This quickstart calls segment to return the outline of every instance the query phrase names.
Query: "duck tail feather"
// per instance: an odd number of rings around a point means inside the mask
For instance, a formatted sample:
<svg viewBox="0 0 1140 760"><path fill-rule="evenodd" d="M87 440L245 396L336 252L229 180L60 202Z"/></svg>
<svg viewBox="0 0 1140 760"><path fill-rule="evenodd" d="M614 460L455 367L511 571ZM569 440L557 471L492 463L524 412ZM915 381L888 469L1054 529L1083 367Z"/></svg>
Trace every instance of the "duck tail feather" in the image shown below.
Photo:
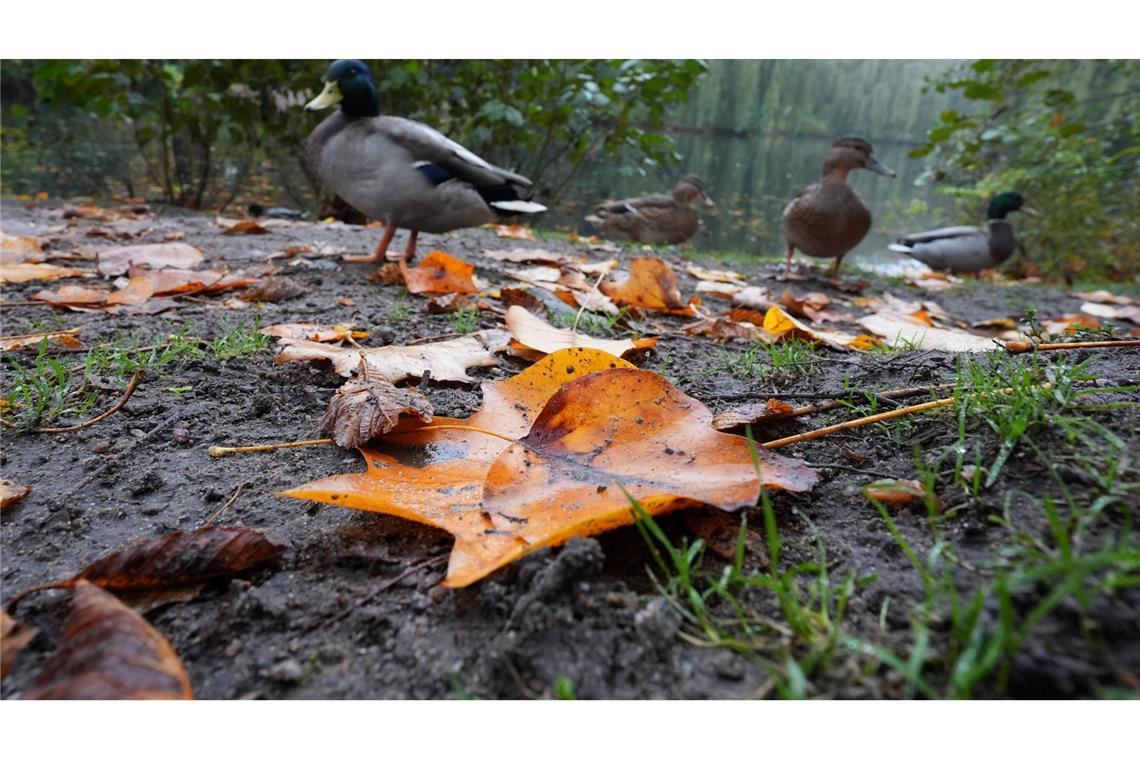
<svg viewBox="0 0 1140 760"><path fill-rule="evenodd" d="M502 200L500 201L493 201L488 204L495 208L502 211L513 213L539 213L547 210L546 206L535 202L522 200Z"/></svg>
<svg viewBox="0 0 1140 760"><path fill-rule="evenodd" d="M888 245L889 250L910 255L913 253L913 249L906 245L899 243L893 243Z"/></svg>

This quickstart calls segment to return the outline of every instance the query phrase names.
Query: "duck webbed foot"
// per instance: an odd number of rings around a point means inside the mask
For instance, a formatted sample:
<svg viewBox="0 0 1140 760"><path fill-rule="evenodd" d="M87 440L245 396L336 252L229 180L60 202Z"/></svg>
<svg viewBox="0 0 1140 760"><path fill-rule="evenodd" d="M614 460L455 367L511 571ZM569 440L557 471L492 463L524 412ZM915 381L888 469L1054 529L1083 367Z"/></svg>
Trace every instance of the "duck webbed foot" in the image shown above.
<svg viewBox="0 0 1140 760"><path fill-rule="evenodd" d="M397 229L393 226L388 224L382 237L375 250L372 254L362 255L346 255L342 257L342 261L357 263L377 263L383 260L386 256L388 247Z"/></svg>
<svg viewBox="0 0 1140 760"><path fill-rule="evenodd" d="M403 260L406 264L410 264L416 255L416 247L418 235L418 231L414 230L410 230L408 240L404 252L400 253L388 252L386 255L388 261L397 262Z"/></svg>

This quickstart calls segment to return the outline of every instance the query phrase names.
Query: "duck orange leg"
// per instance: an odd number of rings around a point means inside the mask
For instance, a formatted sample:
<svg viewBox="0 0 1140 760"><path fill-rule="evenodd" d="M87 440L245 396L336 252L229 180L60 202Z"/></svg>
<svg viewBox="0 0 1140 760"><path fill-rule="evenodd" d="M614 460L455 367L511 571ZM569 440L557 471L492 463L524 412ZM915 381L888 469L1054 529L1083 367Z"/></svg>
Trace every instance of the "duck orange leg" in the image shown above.
<svg viewBox="0 0 1140 760"><path fill-rule="evenodd" d="M787 252L786 265L784 275L785 279L791 277L791 269L795 246L789 243L787 247Z"/></svg>
<svg viewBox="0 0 1140 760"><path fill-rule="evenodd" d="M409 238L406 245L405 250L403 254L388 253L386 258L390 261L398 261L403 260L406 264L410 264L414 258L416 253L416 247L418 235L418 231L414 230L410 230Z"/></svg>
<svg viewBox="0 0 1140 760"><path fill-rule="evenodd" d="M836 257L835 261L831 268L830 279L833 284L838 284L838 275L843 256Z"/></svg>
<svg viewBox="0 0 1140 760"><path fill-rule="evenodd" d="M389 245L396 231L396 227L392 225L387 225L384 233L374 252L369 255L346 255L341 258L346 262L369 263L377 263L384 259Z"/></svg>

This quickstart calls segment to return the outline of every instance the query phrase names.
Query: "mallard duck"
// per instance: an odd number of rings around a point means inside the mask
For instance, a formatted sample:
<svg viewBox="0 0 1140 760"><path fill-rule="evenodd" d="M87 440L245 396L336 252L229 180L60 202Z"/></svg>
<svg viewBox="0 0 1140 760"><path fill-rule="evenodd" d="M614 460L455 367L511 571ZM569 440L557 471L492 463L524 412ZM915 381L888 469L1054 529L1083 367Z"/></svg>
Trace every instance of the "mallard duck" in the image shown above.
<svg viewBox="0 0 1140 760"><path fill-rule="evenodd" d="M357 60L337 60L329 68L322 93L306 105L306 110L319 110L338 104L340 109L316 127L305 143L305 161L321 183L363 214L388 225L380 242L372 255L343 257L349 261L376 262L383 258L398 227L411 231L403 258L410 260L414 255L418 232L439 233L490 223L516 214L541 212L547 208L524 197L532 183L527 178L491 164L425 124L399 117L381 115L379 93L367 65Z"/></svg>
<svg viewBox="0 0 1140 760"><path fill-rule="evenodd" d="M948 270L953 273L974 273L1000 265L1016 251L1017 241L1013 225L1006 217L1008 213L1019 210L1032 215L1034 211L1024 205L1024 198L1016 192L1003 192L994 196L988 207L986 229L969 226L947 227L909 235L888 246L891 250L909 255L936 270Z"/></svg>
<svg viewBox="0 0 1140 760"><path fill-rule="evenodd" d="M592 214L585 217L586 221L600 230L606 237L655 244L674 244L686 241L698 231L699 219L693 203L701 198L707 207L716 206L706 194L703 179L692 174L679 180L673 189L671 195L652 195L599 204Z"/></svg>
<svg viewBox="0 0 1140 760"><path fill-rule="evenodd" d="M875 158L871 144L859 136L847 136L834 141L822 165L821 182L804 188L785 208L783 214L783 229L787 244L787 261L785 276L790 275L793 253L797 249L810 256L835 259L830 277L836 280L842 258L862 240L870 229L872 220L871 211L847 182L847 175L854 169L865 169L890 177L895 177L895 173Z"/></svg>

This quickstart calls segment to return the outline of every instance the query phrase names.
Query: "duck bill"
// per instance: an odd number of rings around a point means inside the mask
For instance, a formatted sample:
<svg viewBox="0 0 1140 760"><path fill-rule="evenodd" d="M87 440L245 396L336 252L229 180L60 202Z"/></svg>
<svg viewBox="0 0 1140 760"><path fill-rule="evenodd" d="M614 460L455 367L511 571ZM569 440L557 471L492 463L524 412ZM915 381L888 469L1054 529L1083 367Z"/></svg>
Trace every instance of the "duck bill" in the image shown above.
<svg viewBox="0 0 1140 760"><path fill-rule="evenodd" d="M884 176L892 178L896 177L896 173L884 164L873 157L870 157L864 168Z"/></svg>
<svg viewBox="0 0 1140 760"><path fill-rule="evenodd" d="M1036 217L1040 215L1038 211L1031 207L1027 206L1023 206L1018 210L1030 216Z"/></svg>
<svg viewBox="0 0 1140 760"><path fill-rule="evenodd" d="M708 208L716 208L716 204L711 198L704 194L703 199L703 205Z"/></svg>
<svg viewBox="0 0 1140 760"><path fill-rule="evenodd" d="M320 110L333 106L339 103L343 96L336 81L327 82L322 92L305 106L305 109L313 111Z"/></svg>

